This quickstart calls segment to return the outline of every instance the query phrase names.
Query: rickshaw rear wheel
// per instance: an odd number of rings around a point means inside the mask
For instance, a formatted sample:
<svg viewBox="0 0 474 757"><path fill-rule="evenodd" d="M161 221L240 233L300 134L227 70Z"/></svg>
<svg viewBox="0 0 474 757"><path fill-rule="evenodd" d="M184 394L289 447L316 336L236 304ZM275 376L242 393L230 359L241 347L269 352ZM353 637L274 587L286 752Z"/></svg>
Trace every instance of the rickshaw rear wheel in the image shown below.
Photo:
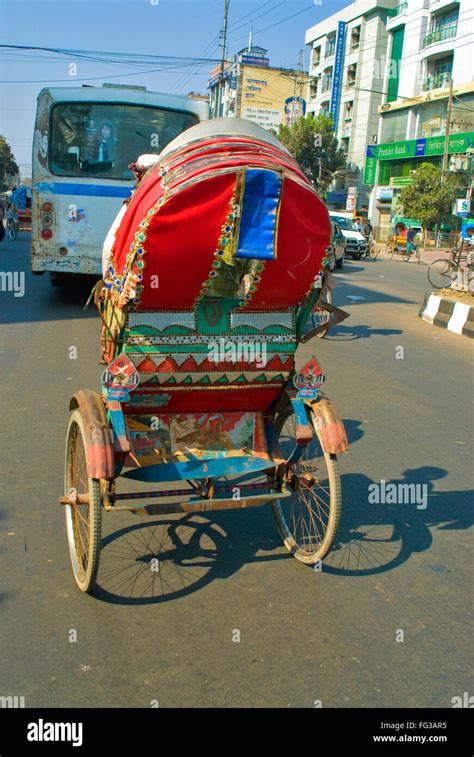
<svg viewBox="0 0 474 757"><path fill-rule="evenodd" d="M288 551L298 560L307 564L315 564L324 558L332 547L336 538L341 512L341 483L339 469L336 455L324 451L317 420L313 412L307 407L308 419L313 430L313 438L304 449L298 461L289 465L289 478L294 478L290 488L294 488L291 497L283 498L273 503L273 509L279 532ZM296 418L292 407L290 404L275 420L278 444L282 456L289 462L297 446L296 437Z"/></svg>
<svg viewBox="0 0 474 757"><path fill-rule="evenodd" d="M94 588L99 566L101 542L101 480L90 478L87 473L87 448L85 442L86 437L83 419L79 409L71 411L67 434L65 460L65 495L88 495L88 503L65 504L67 535L70 559L74 578L79 589L84 592L90 592Z"/></svg>

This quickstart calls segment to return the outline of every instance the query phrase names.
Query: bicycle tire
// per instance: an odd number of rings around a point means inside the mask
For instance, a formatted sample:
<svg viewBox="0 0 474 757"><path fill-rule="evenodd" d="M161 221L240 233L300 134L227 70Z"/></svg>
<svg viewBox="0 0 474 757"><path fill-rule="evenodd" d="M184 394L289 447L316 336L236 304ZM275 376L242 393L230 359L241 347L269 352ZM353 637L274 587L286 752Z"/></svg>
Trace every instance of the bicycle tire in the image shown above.
<svg viewBox="0 0 474 757"><path fill-rule="evenodd" d="M7 224L7 232L8 236L11 241L15 241L17 237L18 233L18 228L16 223L10 219Z"/></svg>
<svg viewBox="0 0 474 757"><path fill-rule="evenodd" d="M452 260L443 258L445 259L438 259L432 262L428 268L427 275L430 284L436 289L442 289L450 286L453 280L453 272L454 274L458 271L453 265Z"/></svg>

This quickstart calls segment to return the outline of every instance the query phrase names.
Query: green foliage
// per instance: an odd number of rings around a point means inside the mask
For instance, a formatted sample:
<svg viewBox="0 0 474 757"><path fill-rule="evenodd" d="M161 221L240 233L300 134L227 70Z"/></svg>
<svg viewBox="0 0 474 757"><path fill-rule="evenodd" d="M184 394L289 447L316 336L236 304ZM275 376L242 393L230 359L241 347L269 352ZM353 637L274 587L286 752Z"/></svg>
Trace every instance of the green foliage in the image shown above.
<svg viewBox="0 0 474 757"><path fill-rule="evenodd" d="M7 176L13 176L18 174L19 170L13 155L9 144L5 138L0 135L0 190L3 191L7 188L6 181Z"/></svg>
<svg viewBox="0 0 474 757"><path fill-rule="evenodd" d="M400 194L399 201L403 208L403 212L406 217L419 219L425 229L432 224L438 225L450 216L452 204L456 195L456 188L457 182L455 177L448 177L446 182L442 185L442 172L437 166L430 163L423 163L412 173L413 183L402 190Z"/></svg>
<svg viewBox="0 0 474 757"><path fill-rule="evenodd" d="M297 119L290 127L280 124L277 136L297 161L305 174L319 192L325 191L334 178L334 172L342 173L346 163L346 155L338 146L338 142L334 135L332 118L321 115L315 117L311 115Z"/></svg>

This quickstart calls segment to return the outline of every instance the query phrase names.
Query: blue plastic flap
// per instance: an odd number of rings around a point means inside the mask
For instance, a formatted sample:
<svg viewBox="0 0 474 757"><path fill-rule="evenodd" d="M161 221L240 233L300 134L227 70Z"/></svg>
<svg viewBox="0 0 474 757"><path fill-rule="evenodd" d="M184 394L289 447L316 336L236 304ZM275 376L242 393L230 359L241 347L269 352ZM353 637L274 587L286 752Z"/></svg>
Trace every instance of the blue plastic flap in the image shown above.
<svg viewBox="0 0 474 757"><path fill-rule="evenodd" d="M277 223L282 187L282 177L278 172L262 169L248 169L245 174L245 181L239 231L239 237L234 257L241 258L248 258L268 260L276 258Z"/></svg>
<svg viewBox="0 0 474 757"><path fill-rule="evenodd" d="M187 461L155 464L132 469L122 474L122 478L127 478L151 482L166 481L192 480L218 477L230 475L250 474L274 467L274 463L271 459L248 456L237 456L217 459L195 459Z"/></svg>

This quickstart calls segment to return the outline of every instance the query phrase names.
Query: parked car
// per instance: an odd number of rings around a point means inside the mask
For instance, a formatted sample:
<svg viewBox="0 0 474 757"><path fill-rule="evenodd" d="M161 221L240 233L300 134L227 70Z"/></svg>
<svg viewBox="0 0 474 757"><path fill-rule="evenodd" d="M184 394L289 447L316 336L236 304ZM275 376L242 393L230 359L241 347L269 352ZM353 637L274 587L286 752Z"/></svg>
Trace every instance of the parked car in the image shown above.
<svg viewBox="0 0 474 757"><path fill-rule="evenodd" d="M345 253L351 256L354 260L359 260L366 252L367 246L367 242L365 238L357 229L356 225L350 218L340 214L336 211L329 211L330 220L338 225L345 239Z"/></svg>
<svg viewBox="0 0 474 757"><path fill-rule="evenodd" d="M329 258L329 262L328 266L331 271L336 267L341 268L343 267L345 258L346 240L339 225L332 219L330 219L331 223L331 247L332 253Z"/></svg>

